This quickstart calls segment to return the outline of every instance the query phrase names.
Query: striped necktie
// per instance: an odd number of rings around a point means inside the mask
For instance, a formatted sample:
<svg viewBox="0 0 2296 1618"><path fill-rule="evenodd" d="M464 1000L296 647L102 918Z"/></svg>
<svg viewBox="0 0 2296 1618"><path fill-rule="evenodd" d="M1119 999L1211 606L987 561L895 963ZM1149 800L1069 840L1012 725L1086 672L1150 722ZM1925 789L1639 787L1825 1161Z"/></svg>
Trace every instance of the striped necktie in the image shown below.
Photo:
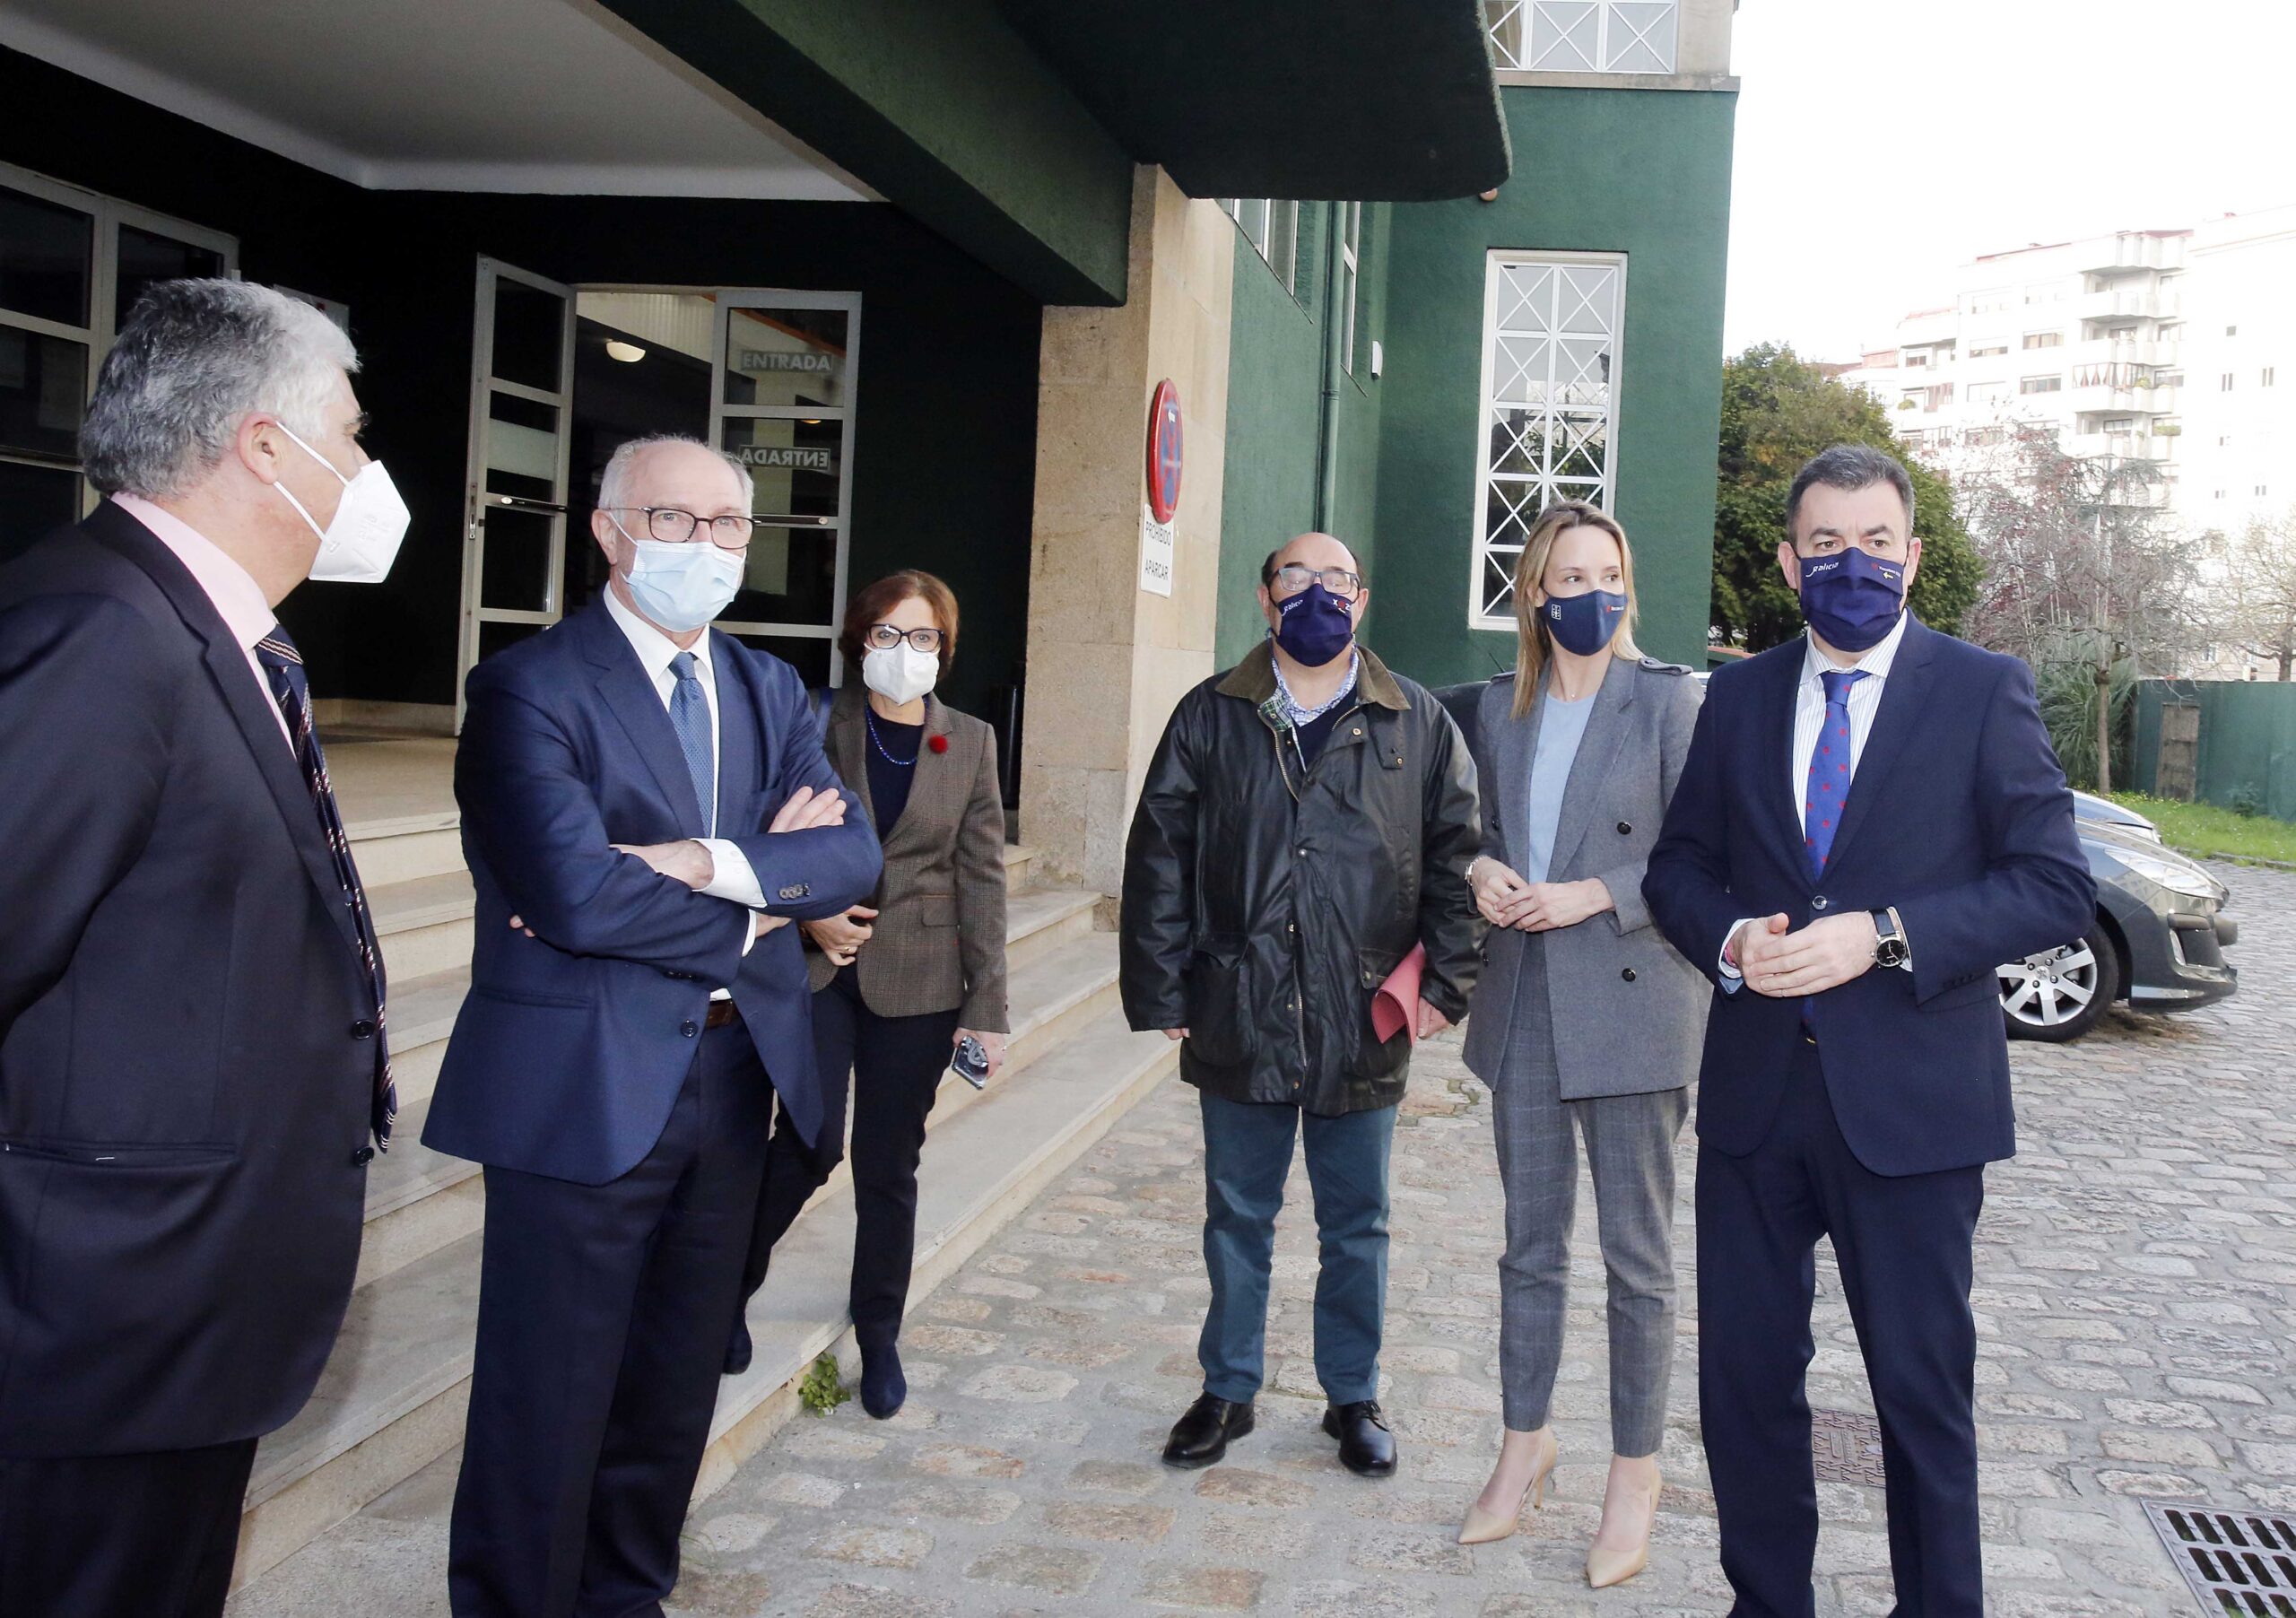
<svg viewBox="0 0 2296 1618"><path fill-rule="evenodd" d="M387 1151L396 1112L396 1096L390 1066L384 1011L385 987L379 950L311 715L305 672L300 653L284 626L275 625L255 647L285 722L347 905L352 915L360 957L375 1005L375 1086L370 1121L378 1147Z"/></svg>

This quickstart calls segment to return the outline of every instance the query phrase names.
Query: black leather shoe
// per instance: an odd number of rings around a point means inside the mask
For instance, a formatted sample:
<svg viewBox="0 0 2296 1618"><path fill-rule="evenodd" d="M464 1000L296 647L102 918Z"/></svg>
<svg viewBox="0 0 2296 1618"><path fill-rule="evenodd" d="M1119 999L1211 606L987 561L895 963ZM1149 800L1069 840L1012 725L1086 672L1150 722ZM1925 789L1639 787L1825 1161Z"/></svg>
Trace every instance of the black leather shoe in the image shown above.
<svg viewBox="0 0 2296 1618"><path fill-rule="evenodd" d="M878 1347L861 1347L862 1368L860 1396L865 1412L875 1420L890 1420L905 1404L908 1388L904 1370L895 1344L888 1344Z"/></svg>
<svg viewBox="0 0 2296 1618"><path fill-rule="evenodd" d="M1392 1474L1397 1461L1394 1439L1378 1404L1371 1399L1327 1407L1322 1424L1325 1433L1339 1440L1339 1459L1344 1466L1359 1475L1381 1477Z"/></svg>
<svg viewBox="0 0 2296 1618"><path fill-rule="evenodd" d="M724 1361L722 1373L726 1376L739 1375L750 1368L753 1354L753 1344L744 1318L737 1318Z"/></svg>
<svg viewBox="0 0 2296 1618"><path fill-rule="evenodd" d="M1166 1465L1190 1469L1210 1466L1223 1458L1230 1440L1252 1432L1255 1423L1252 1402L1230 1402L1207 1393L1201 1395L1174 1427L1161 1457Z"/></svg>

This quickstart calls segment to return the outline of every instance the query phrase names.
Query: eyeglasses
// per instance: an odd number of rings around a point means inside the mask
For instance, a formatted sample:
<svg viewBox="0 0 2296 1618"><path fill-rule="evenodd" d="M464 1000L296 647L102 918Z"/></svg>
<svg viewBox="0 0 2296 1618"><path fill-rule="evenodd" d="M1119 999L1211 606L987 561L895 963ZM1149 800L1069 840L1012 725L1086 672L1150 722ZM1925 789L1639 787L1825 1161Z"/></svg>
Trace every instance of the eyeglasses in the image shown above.
<svg viewBox="0 0 2296 1618"><path fill-rule="evenodd" d="M1288 564L1277 569L1273 576L1272 595L1287 597L1305 590L1312 583L1321 583L1329 594L1344 600L1352 600L1363 586L1360 575L1347 570L1335 567L1314 570L1297 564Z"/></svg>
<svg viewBox="0 0 2296 1618"><path fill-rule="evenodd" d="M681 544L691 542L704 527L710 541L722 549L737 550L747 547L755 523L752 516L726 514L704 518L689 510L677 508L639 507L609 509L619 511L638 511L646 515L648 536L660 543Z"/></svg>
<svg viewBox="0 0 2296 1618"><path fill-rule="evenodd" d="M905 639L910 648L922 654L937 655L943 644L943 632L937 628L919 628L904 631L888 623L881 623L869 628L864 639L869 648L883 650L898 647Z"/></svg>

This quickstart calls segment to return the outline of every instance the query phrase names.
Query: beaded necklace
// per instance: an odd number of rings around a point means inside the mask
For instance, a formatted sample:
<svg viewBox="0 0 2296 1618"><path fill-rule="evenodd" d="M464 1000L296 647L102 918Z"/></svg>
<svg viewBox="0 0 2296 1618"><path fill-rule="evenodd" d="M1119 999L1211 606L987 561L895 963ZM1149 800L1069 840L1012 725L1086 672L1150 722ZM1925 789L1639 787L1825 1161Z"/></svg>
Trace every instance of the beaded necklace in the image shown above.
<svg viewBox="0 0 2296 1618"><path fill-rule="evenodd" d="M914 755L906 760L896 757L885 746L877 730L873 709L865 712L867 732L877 752L890 764L905 769L914 768L918 759Z"/></svg>

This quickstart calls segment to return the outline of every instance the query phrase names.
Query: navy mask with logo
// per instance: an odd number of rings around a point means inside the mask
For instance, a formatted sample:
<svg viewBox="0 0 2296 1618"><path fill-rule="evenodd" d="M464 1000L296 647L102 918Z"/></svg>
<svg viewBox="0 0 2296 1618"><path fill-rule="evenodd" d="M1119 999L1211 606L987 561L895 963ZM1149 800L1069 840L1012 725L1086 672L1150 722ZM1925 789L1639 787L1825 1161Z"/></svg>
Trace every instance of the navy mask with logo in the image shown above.
<svg viewBox="0 0 2296 1618"><path fill-rule="evenodd" d="M1537 612L1557 645L1578 656L1591 656L1609 646L1624 621L1628 602L1625 595L1596 589L1569 596L1550 596Z"/></svg>
<svg viewBox="0 0 2296 1618"><path fill-rule="evenodd" d="M1892 630L1904 608L1904 562L1878 558L1854 547L1826 557L1799 559L1800 598L1806 622L1829 645L1848 652L1862 652L1880 643Z"/></svg>
<svg viewBox="0 0 2296 1618"><path fill-rule="evenodd" d="M1320 582L1313 582L1305 589L1275 604L1279 617L1274 637L1283 651L1304 666L1318 667L1329 664L1346 650L1353 636L1353 623L1349 604L1330 594Z"/></svg>

